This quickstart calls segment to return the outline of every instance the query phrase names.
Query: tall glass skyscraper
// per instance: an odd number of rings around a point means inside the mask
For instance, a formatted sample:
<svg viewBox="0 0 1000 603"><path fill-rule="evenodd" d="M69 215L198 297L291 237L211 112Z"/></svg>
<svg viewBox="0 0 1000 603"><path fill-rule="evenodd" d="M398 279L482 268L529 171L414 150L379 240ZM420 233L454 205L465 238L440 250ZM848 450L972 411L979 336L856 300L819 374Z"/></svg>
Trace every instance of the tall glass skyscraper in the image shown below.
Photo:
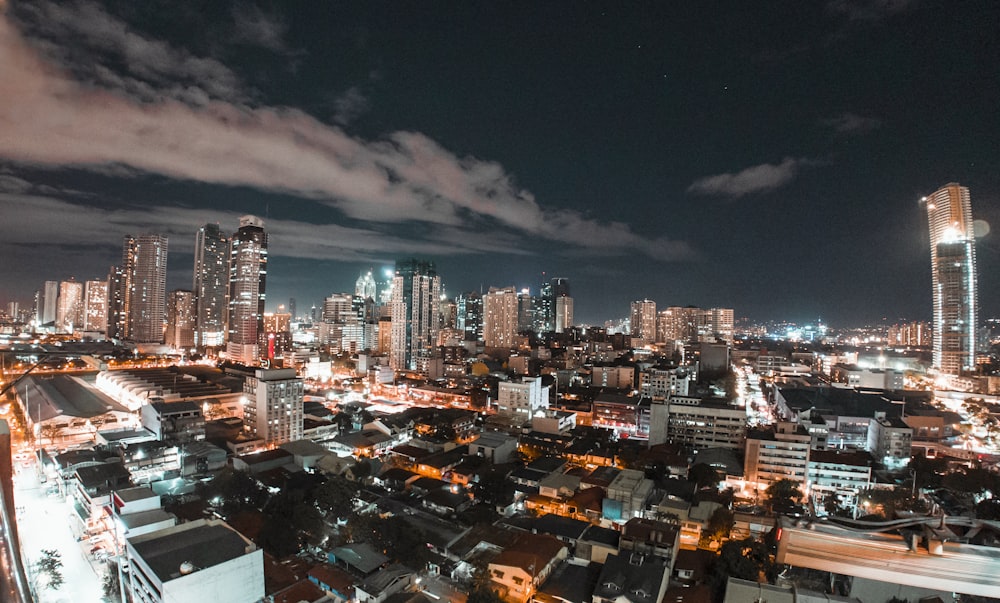
<svg viewBox="0 0 1000 603"><path fill-rule="evenodd" d="M969 189L951 182L924 199L927 208L931 251L933 299L933 365L942 373L952 375L974 368L977 318L977 279L973 224Z"/></svg>
<svg viewBox="0 0 1000 603"><path fill-rule="evenodd" d="M240 220L240 229L231 237L229 271L228 319L227 355L230 360L247 365L257 365L259 361L259 338L263 330L263 317L265 305L265 290L267 267L267 236L263 228L263 221L255 216L243 216Z"/></svg>
<svg viewBox="0 0 1000 603"><path fill-rule="evenodd" d="M229 239L222 231L218 224L207 224L197 231L194 264L193 292L196 300L196 314L195 345L199 347L217 347L223 345L226 333L227 297L229 282Z"/></svg>

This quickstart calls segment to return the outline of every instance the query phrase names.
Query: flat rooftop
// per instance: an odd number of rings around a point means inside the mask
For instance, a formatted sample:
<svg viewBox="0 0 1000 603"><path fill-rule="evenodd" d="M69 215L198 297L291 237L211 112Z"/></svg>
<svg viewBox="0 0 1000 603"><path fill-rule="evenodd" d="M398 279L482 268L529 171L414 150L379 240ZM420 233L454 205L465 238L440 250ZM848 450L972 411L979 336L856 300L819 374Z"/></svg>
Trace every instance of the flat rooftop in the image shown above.
<svg viewBox="0 0 1000 603"><path fill-rule="evenodd" d="M247 554L252 548L239 533L221 523L207 523L181 530L170 528L128 540L138 554L163 583L181 576L180 565L186 562L193 564L195 571L223 563Z"/></svg>

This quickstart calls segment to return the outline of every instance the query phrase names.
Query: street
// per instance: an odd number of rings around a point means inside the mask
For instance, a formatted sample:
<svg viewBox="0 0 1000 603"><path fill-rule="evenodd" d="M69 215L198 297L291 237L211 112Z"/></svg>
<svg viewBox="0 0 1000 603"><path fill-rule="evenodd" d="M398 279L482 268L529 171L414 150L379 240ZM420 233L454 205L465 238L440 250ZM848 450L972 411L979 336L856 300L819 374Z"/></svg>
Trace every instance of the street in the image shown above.
<svg viewBox="0 0 1000 603"><path fill-rule="evenodd" d="M37 603L65 603L83 601L103 601L102 579L96 571L103 571L100 563L88 561L84 546L90 543L76 541L70 527L71 504L64 498L46 493L48 484L39 482L34 464L17 463L17 472L14 478L14 503L17 508L16 517L22 549L22 556L30 583L37 588L33 566L40 558L42 549L56 549L61 555L64 585L58 590L43 588L34 594Z"/></svg>

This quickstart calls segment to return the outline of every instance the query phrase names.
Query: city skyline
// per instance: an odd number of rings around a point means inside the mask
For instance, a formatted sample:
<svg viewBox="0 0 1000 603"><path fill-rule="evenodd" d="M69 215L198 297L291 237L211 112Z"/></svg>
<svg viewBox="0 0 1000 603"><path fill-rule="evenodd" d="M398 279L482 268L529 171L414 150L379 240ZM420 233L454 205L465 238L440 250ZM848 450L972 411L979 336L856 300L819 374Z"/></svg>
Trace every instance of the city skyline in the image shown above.
<svg viewBox="0 0 1000 603"><path fill-rule="evenodd" d="M421 10L396 6L391 21L378 5L258 7L247 3L216 3L204 10L181 6L37 2L0 3L0 204L7 219L0 226L0 300L27 303L46 281L103 279L120 254L124 234L161 233L171 239L167 290L191 287L196 231L211 222L232 233L242 214L260 215L270 236L267 310L296 297L303 310L338 291L351 291L359 273L392 268L394 259L413 256L433 261L447 295L512 286L538 292L551 277L572 281L575 322L595 324L629 315L631 302L649 297L657 306L735 307L737 317L851 324L931 318L929 243L921 198L949 182L961 182L975 199L972 217L986 227L1000 222L1000 162L994 149L1000 122L992 100L1000 96L999 50L990 29L999 7L984 1L941 6L913 0L890 3L838 0L806 7L793 3L763 11L733 3L710 8L494 6L483 4ZM976 239L981 319L999 313L995 234Z"/></svg>

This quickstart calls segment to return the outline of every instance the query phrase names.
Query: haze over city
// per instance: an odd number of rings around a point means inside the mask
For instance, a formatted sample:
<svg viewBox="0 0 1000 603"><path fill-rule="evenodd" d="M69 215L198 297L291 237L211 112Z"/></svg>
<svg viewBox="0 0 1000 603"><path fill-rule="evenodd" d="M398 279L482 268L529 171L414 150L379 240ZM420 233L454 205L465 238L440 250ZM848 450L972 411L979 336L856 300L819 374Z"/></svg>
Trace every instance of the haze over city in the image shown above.
<svg viewBox="0 0 1000 603"><path fill-rule="evenodd" d="M630 300L649 297L664 305L733 306L738 316L847 324L931 316L928 228L920 198L952 180L969 187L981 233L1000 223L998 154L1000 79L995 2L835 1L756 7L736 2L693 7L507 4L417 6L383 3L330 4L7 2L0 22L0 242L0 296L27 304L44 279L103 277L120 258L122 235L155 232L170 236L168 289L190 287L195 231L209 221L232 233L243 213L262 216L271 239L267 308L297 297L301 309L335 291L349 291L360 272L412 256L435 260L448 295L495 286L538 287L551 276L571 279L580 324L626 316ZM986 234L977 241L982 317L997 314L996 234Z"/></svg>

